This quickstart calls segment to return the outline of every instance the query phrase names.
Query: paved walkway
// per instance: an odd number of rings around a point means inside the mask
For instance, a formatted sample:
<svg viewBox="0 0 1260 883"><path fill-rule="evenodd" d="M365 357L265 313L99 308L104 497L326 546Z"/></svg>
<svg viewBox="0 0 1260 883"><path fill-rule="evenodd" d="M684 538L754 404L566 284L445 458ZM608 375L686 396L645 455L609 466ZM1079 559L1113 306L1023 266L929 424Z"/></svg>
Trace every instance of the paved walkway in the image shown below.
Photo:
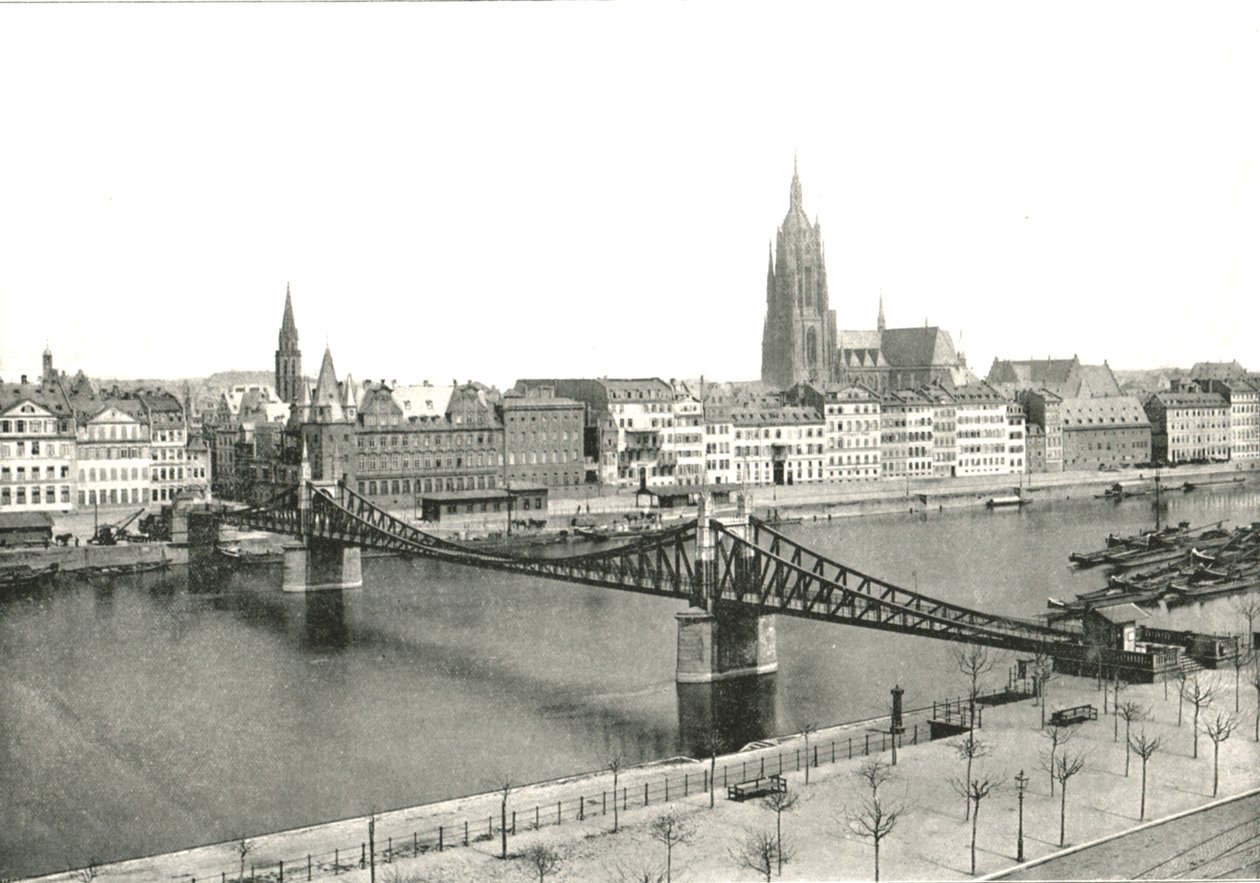
<svg viewBox="0 0 1260 883"><path fill-rule="evenodd" d="M997 880L1158 879L1256 879L1260 874L1260 790L1164 820L1106 840L1052 856L1035 863L986 878Z"/></svg>

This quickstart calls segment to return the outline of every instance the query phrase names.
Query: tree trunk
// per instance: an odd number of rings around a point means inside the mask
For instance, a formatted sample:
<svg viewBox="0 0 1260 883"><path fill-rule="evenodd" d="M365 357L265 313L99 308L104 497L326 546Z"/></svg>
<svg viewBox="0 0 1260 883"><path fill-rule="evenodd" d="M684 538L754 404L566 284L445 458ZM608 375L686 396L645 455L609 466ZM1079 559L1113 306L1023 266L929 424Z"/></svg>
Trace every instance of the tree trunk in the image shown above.
<svg viewBox="0 0 1260 883"><path fill-rule="evenodd" d="M976 873L976 847L978 816L978 802L972 817L971 843L970 846L970 874L974 877Z"/></svg>
<svg viewBox="0 0 1260 883"><path fill-rule="evenodd" d="M782 850L781 817L781 811L776 811L776 833L777 839L776 843L777 869L778 876L781 876L783 859Z"/></svg>
<svg viewBox="0 0 1260 883"><path fill-rule="evenodd" d="M970 788L973 758L969 755L967 759L967 770L965 784L965 788ZM968 794L965 799L965 804L966 808L965 815L965 820L970 819L971 813L971 801ZM974 738L974 733L968 738Z"/></svg>
<svg viewBox="0 0 1260 883"><path fill-rule="evenodd" d="M1066 800L1066 782L1061 782L1060 792L1061 802L1060 825L1060 839L1059 844L1060 848L1065 847L1065 822Z"/></svg>
<svg viewBox="0 0 1260 883"><path fill-rule="evenodd" d="M1216 797L1218 792L1219 770L1219 742L1214 741L1213 774L1213 789L1212 796Z"/></svg>
<svg viewBox="0 0 1260 883"><path fill-rule="evenodd" d="M506 809L507 803L506 799L501 802L501 859L507 859L507 828L506 819L507 813Z"/></svg>
<svg viewBox="0 0 1260 883"><path fill-rule="evenodd" d="M1198 730L1197 726L1197 722L1199 711L1199 707L1196 703L1194 710L1192 724L1194 732L1193 733L1193 743L1192 758L1197 759Z"/></svg>
<svg viewBox="0 0 1260 883"><path fill-rule="evenodd" d="M1055 750L1053 746L1050 757L1050 761L1049 765L1050 769L1049 773L1050 779L1050 795L1052 798L1055 794L1055 779L1054 774Z"/></svg>
<svg viewBox="0 0 1260 883"><path fill-rule="evenodd" d="M1126 743L1125 766L1125 777L1128 777L1130 773L1130 760L1131 748L1129 740L1130 736L1130 726L1128 721L1126 721Z"/></svg>
<svg viewBox="0 0 1260 883"><path fill-rule="evenodd" d="M710 776L710 809L714 808L715 804L716 776L716 753L711 753Z"/></svg>
<svg viewBox="0 0 1260 883"><path fill-rule="evenodd" d="M877 883L880 879L879 845L879 839L877 836L874 840L874 881Z"/></svg>
<svg viewBox="0 0 1260 883"><path fill-rule="evenodd" d="M1140 821L1144 821L1145 811L1146 779L1146 760L1143 758L1142 769L1141 798L1140 799Z"/></svg>

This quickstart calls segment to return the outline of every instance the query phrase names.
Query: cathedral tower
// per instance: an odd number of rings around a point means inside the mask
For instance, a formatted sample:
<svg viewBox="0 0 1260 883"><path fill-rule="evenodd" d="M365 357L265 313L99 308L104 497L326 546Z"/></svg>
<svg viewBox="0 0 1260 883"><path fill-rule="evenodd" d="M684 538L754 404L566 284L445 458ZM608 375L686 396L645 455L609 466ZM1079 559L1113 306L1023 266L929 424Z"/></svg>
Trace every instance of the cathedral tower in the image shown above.
<svg viewBox="0 0 1260 883"><path fill-rule="evenodd" d="M767 303L762 346L762 380L773 387L785 389L803 381L822 384L831 379L836 352L836 316L829 307L824 256L820 225L816 221L811 225L804 211L799 176L794 165L788 213L777 232L777 244L770 257L767 282Z"/></svg>
<svg viewBox="0 0 1260 883"><path fill-rule="evenodd" d="M301 371L301 354L298 341L298 335L293 316L290 291L286 285L286 299L281 328L279 334L279 347L275 354L275 389L281 401L292 404L298 402L301 387L303 383Z"/></svg>

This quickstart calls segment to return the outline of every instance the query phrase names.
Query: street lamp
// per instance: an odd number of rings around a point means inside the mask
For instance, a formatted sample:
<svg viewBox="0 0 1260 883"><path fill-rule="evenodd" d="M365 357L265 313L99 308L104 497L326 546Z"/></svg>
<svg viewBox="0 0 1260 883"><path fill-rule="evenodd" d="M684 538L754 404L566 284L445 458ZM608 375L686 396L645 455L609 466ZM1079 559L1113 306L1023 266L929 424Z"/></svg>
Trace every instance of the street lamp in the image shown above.
<svg viewBox="0 0 1260 883"><path fill-rule="evenodd" d="M1017 852L1017 862L1024 862L1023 810L1023 802L1029 779L1021 769L1015 778L1017 791L1018 807Z"/></svg>

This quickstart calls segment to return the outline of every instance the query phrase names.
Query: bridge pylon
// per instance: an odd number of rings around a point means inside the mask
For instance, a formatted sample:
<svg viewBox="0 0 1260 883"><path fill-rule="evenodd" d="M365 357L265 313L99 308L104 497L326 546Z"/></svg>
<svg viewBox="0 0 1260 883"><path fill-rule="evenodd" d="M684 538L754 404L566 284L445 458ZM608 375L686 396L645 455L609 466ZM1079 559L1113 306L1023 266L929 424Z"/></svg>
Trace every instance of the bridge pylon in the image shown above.
<svg viewBox="0 0 1260 883"><path fill-rule="evenodd" d="M713 527L713 504L710 494L703 494L698 507L696 537L695 591L689 609L676 614L678 635L676 679L677 683L706 683L738 677L777 672L777 647L774 615L762 615L757 609L720 597L716 532ZM726 526L741 539L748 537L751 497L742 492L737 498L737 512L734 522L726 522ZM741 545L735 558L736 579L746 580L753 577L752 548Z"/></svg>
<svg viewBox="0 0 1260 883"><path fill-rule="evenodd" d="M336 499L341 499L339 482L312 482L306 446L304 442L299 484L296 496L300 541L285 546L282 589L287 592L302 592L362 588L361 550L359 546L315 536L312 499L317 490L331 491Z"/></svg>

